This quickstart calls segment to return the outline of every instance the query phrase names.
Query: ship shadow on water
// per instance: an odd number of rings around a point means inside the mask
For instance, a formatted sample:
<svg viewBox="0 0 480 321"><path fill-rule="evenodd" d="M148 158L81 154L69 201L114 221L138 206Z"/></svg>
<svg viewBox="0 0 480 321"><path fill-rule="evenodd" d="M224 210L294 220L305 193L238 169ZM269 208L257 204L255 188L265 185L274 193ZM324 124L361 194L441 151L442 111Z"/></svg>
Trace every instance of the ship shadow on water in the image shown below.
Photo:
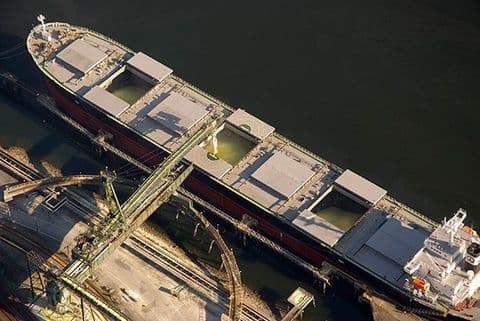
<svg viewBox="0 0 480 321"><path fill-rule="evenodd" d="M25 39L9 33L0 32L0 69L14 74L23 81L40 91L45 92L47 91L43 76L41 74L32 59L28 53L25 43L26 34Z"/></svg>
<svg viewBox="0 0 480 321"><path fill-rule="evenodd" d="M88 222L84 216L62 207L57 212L51 211L46 208L48 198L52 196L53 203L55 198L52 193L34 192L17 197L7 204L3 203L0 213L0 236L20 245L25 251L35 250L44 260L56 254L61 258L68 259L76 242L71 235L76 235L86 229ZM98 174L99 166L85 157L81 157L72 148L65 148L66 140L62 139L65 133L61 132L59 126L52 126L55 130L46 132L40 128L49 123L44 117L32 112L31 105L22 101L12 102L6 101L8 108L19 109L14 114L5 111L4 115L10 116L15 115L21 119L14 118L17 126L30 126L36 128L25 128L25 134L18 138L5 135L13 140L4 142L4 147L20 147L9 150L12 155L23 163L28 162L32 168L44 175L52 174L49 166L38 160L46 160L50 162L53 154L61 154L62 164L53 167L63 172L70 173L77 173L80 168ZM0 242L0 305L18 311L29 321L31 317L27 307L20 302L29 302L33 299L29 282L27 259L25 254L13 248L5 242ZM28 59L19 58L22 62L8 64L1 60L1 68L10 72L19 78L23 68L23 60L28 64ZM46 288L46 279L42 285L35 273L33 273L33 283L36 298ZM15 184L14 180L8 178L2 173L1 187L10 184ZM2 33L1 46L3 52L5 43L15 43ZM23 119L24 113L26 118L34 118L35 126L31 122ZM38 305L42 307L46 305L46 301L39 300ZM56 199L60 200L65 195L61 195ZM38 78L38 82L43 84L42 79ZM92 194L91 189L84 192ZM30 265L32 272L36 270Z"/></svg>
<svg viewBox="0 0 480 321"><path fill-rule="evenodd" d="M28 149L28 154L34 159L40 160L45 159L50 155L51 155L58 149L59 145L58 138L55 133L51 133L34 143L34 145ZM99 167L97 164L84 158L73 155L64 155L69 158L59 166L59 170L63 173L68 174L85 172L88 173L98 173ZM48 173L48 169L44 167L44 162L40 162L36 165L36 169L46 174ZM79 168L79 164L81 164L81 168Z"/></svg>

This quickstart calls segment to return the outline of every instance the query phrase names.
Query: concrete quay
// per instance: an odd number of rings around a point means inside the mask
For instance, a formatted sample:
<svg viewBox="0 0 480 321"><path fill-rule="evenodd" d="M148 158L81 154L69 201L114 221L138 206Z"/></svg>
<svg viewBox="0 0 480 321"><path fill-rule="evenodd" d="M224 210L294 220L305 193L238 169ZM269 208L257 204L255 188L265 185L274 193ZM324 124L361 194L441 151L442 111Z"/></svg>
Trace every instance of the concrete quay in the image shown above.
<svg viewBox="0 0 480 321"><path fill-rule="evenodd" d="M370 296L364 295L365 299L370 302L370 304L374 321L427 321L427 320L416 315L411 313L406 312L397 308L394 304L378 296L372 295Z"/></svg>
<svg viewBox="0 0 480 321"><path fill-rule="evenodd" d="M228 292L220 281L207 276L192 262L176 253L169 253L161 245L162 241L148 239L138 230L134 236L129 239L96 270L94 281L89 281L100 295L110 304L123 312L130 320L158 320L157 316L162 315L164 320L220 320L228 305ZM78 188L51 188L17 197L9 203L0 203L0 222L19 228L17 233L25 235L31 233L43 254L63 257L67 263L71 258L70 253L78 236L87 230L89 224L94 224L107 212L105 206L91 195ZM41 178L45 175L41 172L10 155L8 150L0 149L0 186ZM244 308L242 320L273 320L270 311L262 311L252 304ZM60 316L48 307L44 297L36 300L33 309L43 319L52 320ZM24 300L28 300L29 288L28 278L24 278L13 285L22 290ZM78 299L73 307L64 307L72 315L75 307L78 313ZM2 243L2 252L8 249ZM17 255L16 260L21 261L21 256ZM4 235L4 229L0 228L1 234ZM190 271L190 275L186 275L184 271ZM143 244L141 250L137 244Z"/></svg>

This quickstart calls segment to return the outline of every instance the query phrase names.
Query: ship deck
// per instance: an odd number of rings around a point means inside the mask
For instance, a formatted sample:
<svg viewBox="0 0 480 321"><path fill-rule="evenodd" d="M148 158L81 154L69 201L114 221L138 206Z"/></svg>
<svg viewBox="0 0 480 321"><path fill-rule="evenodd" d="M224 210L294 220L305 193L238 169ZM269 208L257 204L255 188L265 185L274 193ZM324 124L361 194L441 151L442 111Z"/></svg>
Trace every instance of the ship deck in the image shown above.
<svg viewBox="0 0 480 321"><path fill-rule="evenodd" d="M437 225L433 221L426 220L411 209L389 197L385 197L362 218L335 246L335 249L364 266L388 282L402 288L407 276L403 269L408 260L423 246L423 242Z"/></svg>
<svg viewBox="0 0 480 321"><path fill-rule="evenodd" d="M235 110L172 74L168 74L160 81L153 83L151 88L139 99L131 104L124 102L108 93L108 87L114 78L130 67L127 62L137 54L114 41L87 29L58 23L46 25L46 32L54 34L53 40L49 42L42 38L41 26L37 27L29 38L29 45L39 66L63 87L100 109L114 119L128 126L144 137L164 150L172 152L178 149L190 136L194 134L215 115L222 114L227 120L221 128L228 127L251 142L253 147L242 156L237 163L232 165L221 159L213 161L208 158L209 154L203 146L198 146L187 155L186 159L217 180L235 190L264 209L289 221L301 218L301 213L309 208L321 194L325 193L342 171L338 168L274 132L274 128L242 110ZM327 244L333 244L342 236L344 232L324 220L320 226L326 225L325 231L335 231L328 237ZM92 53L77 47L75 43L83 40L102 52ZM285 193L280 190L282 185L272 179L276 174L292 183ZM78 51L73 57L74 61L59 58L69 49L69 45ZM88 69L92 63L83 68L77 68L84 62L98 62ZM248 125L248 133L241 125ZM311 220L310 224L317 224Z"/></svg>
<svg viewBox="0 0 480 321"><path fill-rule="evenodd" d="M28 45L39 66L63 87L75 94L81 99L99 109L116 121L126 125L162 149L172 152L176 150L215 115L222 113L226 120L219 131L226 127L232 130L241 138L251 141L252 147L233 165L220 158L213 158L203 145L197 146L186 156L186 160L195 164L198 169L237 192L266 211L290 223L313 238L332 246L339 242L338 249L347 249L349 240L358 241L357 234L368 235L361 230L369 228L371 220L378 216L373 213L382 207L382 217L393 215L399 205L387 204L385 199L375 208L369 211L356 222L351 229L342 229L312 212L315 205L335 188L335 181L344 171L276 133L274 128L248 113L228 106L174 75L169 68L140 53L136 53L113 40L87 29L59 23L46 24L46 31L53 35L53 40L46 41L40 25L32 31ZM152 85L142 97L132 103L125 102L107 90L117 76L128 70L143 77L155 68L162 74L156 78L144 77ZM410 221L419 220L416 214L409 217ZM128 62L136 58L135 65ZM343 250L346 255L353 251ZM69 50L76 53L68 55Z"/></svg>
<svg viewBox="0 0 480 321"><path fill-rule="evenodd" d="M102 111L115 121L129 127L163 150L173 152L214 117L222 113L225 121L216 132L228 129L233 141L247 140L251 145L234 161L221 158L206 147L213 138L193 148L185 157L185 161L193 163L196 168L271 214L278 217L311 238L331 247L341 255L369 270L378 277L399 288L403 286L405 277L404 264L414 255L437 224L401 203L386 195L386 191L354 173L348 173L278 134L273 127L242 110L235 110L174 75L171 69L142 53L136 53L113 40L87 29L59 23L46 24L45 32L38 25L30 34L27 45L32 56L38 65L51 79L86 103ZM353 202L347 208L357 210L365 208L351 224L344 226L317 214L322 210L329 207L339 199L344 203ZM111 89L117 78L126 72L137 81L148 85L139 99L130 102ZM47 41L45 33L52 35L52 41Z"/></svg>
<svg viewBox="0 0 480 321"><path fill-rule="evenodd" d="M41 38L41 28L37 28L37 37L30 37L29 46L33 52L37 52L36 61L42 68L46 72L64 86L73 92L82 95L102 79L109 76L120 68L121 64L132 56L131 52L119 44L89 30L80 27L76 28L67 24L57 23L53 23L46 26L46 31L53 34L53 39L49 42ZM85 59L79 59L77 66L85 65L89 62L94 65L92 70L85 74L74 68L66 68L60 59L55 59L56 55L80 37L84 37L85 41L91 44L105 55L98 56L98 52L91 52ZM75 52L65 58L67 59L75 57Z"/></svg>

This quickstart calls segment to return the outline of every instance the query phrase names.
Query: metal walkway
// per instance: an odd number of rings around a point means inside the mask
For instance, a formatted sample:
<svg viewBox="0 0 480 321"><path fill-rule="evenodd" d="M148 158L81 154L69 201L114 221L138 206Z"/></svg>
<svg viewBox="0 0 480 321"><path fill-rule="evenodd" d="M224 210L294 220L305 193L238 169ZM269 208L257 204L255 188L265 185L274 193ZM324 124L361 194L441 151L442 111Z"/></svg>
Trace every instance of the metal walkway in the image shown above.
<svg viewBox="0 0 480 321"><path fill-rule="evenodd" d="M57 176L47 177L8 186L3 189L3 202L10 202L15 197L35 191L45 189L65 186L87 184L97 185L103 183L104 176L100 175L73 175L69 176ZM118 183L133 185L134 183L126 180L118 179L115 181Z"/></svg>
<svg viewBox="0 0 480 321"><path fill-rule="evenodd" d="M174 152L156 169L152 173L126 201L109 215L99 224L91 228L85 235L84 239L74 249L74 253L78 259L66 269L66 273L81 282L87 277L90 272L104 260L106 256L119 246L140 225L167 200L193 170L192 166L187 167L180 163L185 155L191 148L199 143L214 131L218 125L219 117L212 121L190 138L187 142Z"/></svg>

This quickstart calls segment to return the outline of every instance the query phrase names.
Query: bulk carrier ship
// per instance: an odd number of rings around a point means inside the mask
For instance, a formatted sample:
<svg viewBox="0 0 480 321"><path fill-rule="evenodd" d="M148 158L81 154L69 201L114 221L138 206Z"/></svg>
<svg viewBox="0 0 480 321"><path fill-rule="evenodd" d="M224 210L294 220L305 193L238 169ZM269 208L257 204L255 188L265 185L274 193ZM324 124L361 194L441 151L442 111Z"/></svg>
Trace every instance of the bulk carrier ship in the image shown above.
<svg viewBox="0 0 480 321"><path fill-rule="evenodd" d="M95 31L65 23L45 23L43 16L39 16L40 24L33 28L28 36L27 47L34 61L45 77L49 91L56 101L57 107L95 134L107 133L111 143L151 168L155 166L213 119L223 119L215 133L187 153L183 162L194 164L195 169L183 184L184 188L235 218L241 220L290 251L319 267L326 260L345 273L404 304L422 308L434 320L480 320L480 308L476 302L480 295L480 239L476 231L463 224L467 214L461 208L449 219L438 224L387 195L387 191L350 170L343 170L282 136L273 127L244 110L230 107L173 74L172 69L144 53L135 51Z"/></svg>

